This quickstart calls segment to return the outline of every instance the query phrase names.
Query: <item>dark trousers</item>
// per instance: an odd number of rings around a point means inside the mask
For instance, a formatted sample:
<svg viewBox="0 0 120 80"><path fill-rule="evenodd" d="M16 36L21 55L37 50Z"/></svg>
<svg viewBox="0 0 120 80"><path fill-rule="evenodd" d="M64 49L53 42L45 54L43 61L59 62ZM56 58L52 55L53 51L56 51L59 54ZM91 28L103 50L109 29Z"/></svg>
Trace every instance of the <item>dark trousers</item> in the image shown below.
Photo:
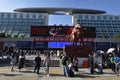
<svg viewBox="0 0 120 80"><path fill-rule="evenodd" d="M114 73L115 71L115 63L111 63L111 68Z"/></svg>
<svg viewBox="0 0 120 80"><path fill-rule="evenodd" d="M40 66L41 65L36 64L35 67L34 71L35 73L37 69L37 74L39 74Z"/></svg>
<svg viewBox="0 0 120 80"><path fill-rule="evenodd" d="M94 66L92 66L94 65L90 66L90 73L93 74L94 72Z"/></svg>

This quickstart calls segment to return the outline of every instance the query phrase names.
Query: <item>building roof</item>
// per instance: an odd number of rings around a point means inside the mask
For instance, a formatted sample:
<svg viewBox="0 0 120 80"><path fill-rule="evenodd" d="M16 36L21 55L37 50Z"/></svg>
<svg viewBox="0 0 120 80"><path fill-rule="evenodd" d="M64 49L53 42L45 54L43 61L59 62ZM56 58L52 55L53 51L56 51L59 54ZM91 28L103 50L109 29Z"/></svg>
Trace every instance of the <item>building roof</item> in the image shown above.
<svg viewBox="0 0 120 80"><path fill-rule="evenodd" d="M64 15L66 15L60 12L63 12L67 14L67 15L71 15L76 13L83 14L103 14L107 12L100 10L87 9L75 8L19 8L14 10L16 12L20 12L33 13L44 13L53 14Z"/></svg>

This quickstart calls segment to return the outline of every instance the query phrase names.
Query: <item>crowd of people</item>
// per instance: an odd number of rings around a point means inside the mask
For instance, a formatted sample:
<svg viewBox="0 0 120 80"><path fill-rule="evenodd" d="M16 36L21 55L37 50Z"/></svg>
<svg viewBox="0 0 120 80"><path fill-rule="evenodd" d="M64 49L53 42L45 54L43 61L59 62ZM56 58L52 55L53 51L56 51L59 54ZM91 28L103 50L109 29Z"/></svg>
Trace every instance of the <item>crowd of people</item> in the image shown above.
<svg viewBox="0 0 120 80"><path fill-rule="evenodd" d="M62 62L63 71L63 75L66 77L74 77L76 73L77 71L78 73L78 61L77 57L74 56L73 58L71 57L69 57L65 54L63 54L61 58L62 59L61 63Z"/></svg>
<svg viewBox="0 0 120 80"><path fill-rule="evenodd" d="M95 51L89 54L88 61L89 63L90 73L93 74L96 72L99 74L102 74L103 73L103 69L108 68L109 68L118 76L119 76L120 64L120 52L115 50L114 51L109 53L101 51Z"/></svg>
<svg viewBox="0 0 120 80"><path fill-rule="evenodd" d="M32 53L29 53L29 51L20 50L7 51L1 50L0 53L8 55L7 56L7 58L10 62L11 66L11 70L13 73L14 69L14 66L18 65L17 66L17 67L20 73L22 70L23 67L24 69L26 57L25 56L29 54L32 54L37 56L35 57L34 58L33 62L35 63L33 72L38 74L40 73L40 69L41 65L44 65L45 66L45 70L44 71L47 76L49 76L49 70L51 59L52 59L51 56L53 56L54 53L52 52L45 52L45 56L43 62L42 61L41 55L41 51L30 51ZM120 65L120 53L116 51L110 52L112 53L107 53L98 51L94 51L88 55L88 60L90 73L93 74L96 72L99 74L102 74L105 67L106 68L110 68L117 76L119 75ZM78 58L75 56L71 57L66 54L64 50L61 52L62 54L58 56L60 57L63 71L63 75L66 77L74 77L79 70L78 68L79 66Z"/></svg>
<svg viewBox="0 0 120 80"><path fill-rule="evenodd" d="M34 71L32 72L39 74L40 69L41 65L42 64L47 67L45 67L45 72L47 75L48 77L49 75L49 68L51 59L50 54L51 53L46 53L48 52L44 51L45 55L44 53L45 57L43 61L43 63L41 62L42 60L40 56L41 55L41 51L39 50L2 50L1 48L0 54L2 54L2 60L4 55L5 55L8 57L6 58L9 63L10 63L11 67L11 72L14 72L16 70L14 68L16 65L20 73L21 71L22 73L22 68L26 67L25 66L26 57L24 56L29 55L36 55L36 57L34 57L33 63L35 64ZM52 54L51 54L52 56L54 55Z"/></svg>

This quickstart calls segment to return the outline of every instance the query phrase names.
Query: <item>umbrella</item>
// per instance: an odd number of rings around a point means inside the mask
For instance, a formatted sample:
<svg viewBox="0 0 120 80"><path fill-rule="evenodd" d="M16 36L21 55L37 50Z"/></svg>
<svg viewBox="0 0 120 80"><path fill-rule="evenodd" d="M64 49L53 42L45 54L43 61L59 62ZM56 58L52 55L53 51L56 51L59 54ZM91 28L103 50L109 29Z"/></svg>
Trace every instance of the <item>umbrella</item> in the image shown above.
<svg viewBox="0 0 120 80"><path fill-rule="evenodd" d="M111 52L115 51L115 48L109 48L107 51L107 53L113 53Z"/></svg>
<svg viewBox="0 0 120 80"><path fill-rule="evenodd" d="M104 51L100 50L100 53L104 53Z"/></svg>
<svg viewBox="0 0 120 80"><path fill-rule="evenodd" d="M96 52L101 54L105 52L104 51L100 50L99 50Z"/></svg>

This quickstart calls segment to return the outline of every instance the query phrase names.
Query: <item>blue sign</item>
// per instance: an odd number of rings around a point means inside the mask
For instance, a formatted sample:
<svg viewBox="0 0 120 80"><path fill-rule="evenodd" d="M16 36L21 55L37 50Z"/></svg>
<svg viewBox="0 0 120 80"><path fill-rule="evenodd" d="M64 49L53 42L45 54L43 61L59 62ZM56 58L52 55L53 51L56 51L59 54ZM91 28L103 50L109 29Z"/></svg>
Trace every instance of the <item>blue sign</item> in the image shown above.
<svg viewBox="0 0 120 80"><path fill-rule="evenodd" d="M97 42L95 43L96 45L96 49L106 49L110 48L110 43L108 42Z"/></svg>
<svg viewBox="0 0 120 80"><path fill-rule="evenodd" d="M66 45L70 45L72 43L68 42L49 42L49 48L62 48Z"/></svg>
<svg viewBox="0 0 120 80"><path fill-rule="evenodd" d="M95 46L94 43L95 42L84 42L85 45L93 47Z"/></svg>
<svg viewBox="0 0 120 80"><path fill-rule="evenodd" d="M16 47L17 46L19 48L31 48L32 44L32 41L17 41Z"/></svg>
<svg viewBox="0 0 120 80"><path fill-rule="evenodd" d="M48 42L33 42L33 48L47 48L48 46Z"/></svg>

